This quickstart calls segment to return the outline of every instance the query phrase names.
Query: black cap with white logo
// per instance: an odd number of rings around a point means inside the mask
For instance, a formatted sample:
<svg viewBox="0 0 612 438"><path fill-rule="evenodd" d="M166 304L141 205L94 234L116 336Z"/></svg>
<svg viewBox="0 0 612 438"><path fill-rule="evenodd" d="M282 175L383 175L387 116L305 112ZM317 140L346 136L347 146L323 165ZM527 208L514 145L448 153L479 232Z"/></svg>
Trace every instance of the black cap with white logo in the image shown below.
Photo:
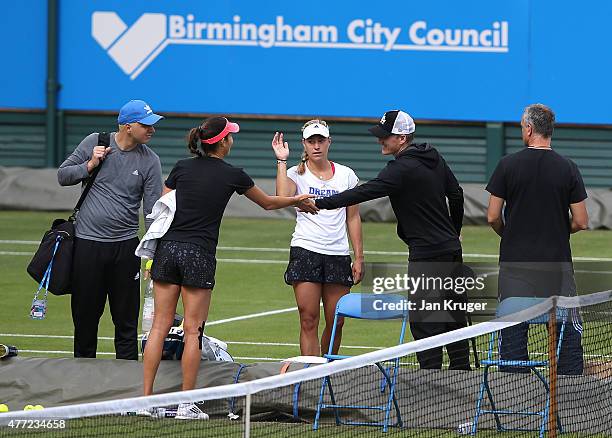
<svg viewBox="0 0 612 438"><path fill-rule="evenodd" d="M415 123L411 116L400 110L392 110L386 112L381 119L378 125L377 125L368 129L375 137L382 138L395 134L410 134L415 132Z"/></svg>

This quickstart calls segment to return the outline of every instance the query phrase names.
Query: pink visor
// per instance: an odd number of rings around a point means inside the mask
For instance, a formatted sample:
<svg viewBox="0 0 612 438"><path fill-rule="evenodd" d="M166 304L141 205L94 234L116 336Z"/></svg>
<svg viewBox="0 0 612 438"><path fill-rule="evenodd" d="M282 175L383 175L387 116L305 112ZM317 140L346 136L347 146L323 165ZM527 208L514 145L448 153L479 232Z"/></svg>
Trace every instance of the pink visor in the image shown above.
<svg viewBox="0 0 612 438"><path fill-rule="evenodd" d="M226 124L223 130L217 135L209 139L201 139L201 143L212 144L216 143L226 137L227 133L235 133L239 132L239 126L237 123L233 123L226 119Z"/></svg>

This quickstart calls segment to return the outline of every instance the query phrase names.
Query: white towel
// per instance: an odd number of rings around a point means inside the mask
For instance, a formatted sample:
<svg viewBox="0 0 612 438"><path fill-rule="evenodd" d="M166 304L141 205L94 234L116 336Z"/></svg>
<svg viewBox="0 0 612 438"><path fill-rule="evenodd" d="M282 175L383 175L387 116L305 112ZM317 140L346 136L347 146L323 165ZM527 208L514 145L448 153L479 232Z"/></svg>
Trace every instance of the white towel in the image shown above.
<svg viewBox="0 0 612 438"><path fill-rule="evenodd" d="M173 220L176 209L176 191L172 190L157 200L151 212L147 217L154 220L146 233L143 237L135 251L136 256L147 259L152 259L156 250L158 239L165 235Z"/></svg>

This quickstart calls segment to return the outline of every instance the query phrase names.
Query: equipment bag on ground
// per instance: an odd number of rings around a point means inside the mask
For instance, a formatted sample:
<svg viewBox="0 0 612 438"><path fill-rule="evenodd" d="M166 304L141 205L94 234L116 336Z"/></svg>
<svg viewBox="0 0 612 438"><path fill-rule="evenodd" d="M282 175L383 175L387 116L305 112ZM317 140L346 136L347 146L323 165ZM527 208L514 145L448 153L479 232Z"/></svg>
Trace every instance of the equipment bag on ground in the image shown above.
<svg viewBox="0 0 612 438"><path fill-rule="evenodd" d="M228 352L226 343L218 339L204 335L201 335L201 359L204 361L221 361L234 362L233 358ZM180 325L173 325L164 341L162 352L162 360L181 360L184 347L184 334L182 324L180 320ZM141 343L141 351L144 352L149 335L148 331L142 336ZM175 318L175 324L177 321Z"/></svg>

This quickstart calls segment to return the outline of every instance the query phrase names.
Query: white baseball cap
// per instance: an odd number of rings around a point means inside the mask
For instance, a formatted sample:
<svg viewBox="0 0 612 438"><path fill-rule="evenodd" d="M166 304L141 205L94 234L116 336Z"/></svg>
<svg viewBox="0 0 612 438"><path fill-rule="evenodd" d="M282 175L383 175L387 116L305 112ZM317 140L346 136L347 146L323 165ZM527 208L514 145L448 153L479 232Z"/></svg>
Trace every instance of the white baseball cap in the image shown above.
<svg viewBox="0 0 612 438"><path fill-rule="evenodd" d="M320 123L313 123L304 128L303 133L303 139L307 139L315 135L320 135L326 138L328 138L330 135L328 127Z"/></svg>
<svg viewBox="0 0 612 438"><path fill-rule="evenodd" d="M368 129L375 137L382 138L395 134L410 134L415 132L415 123L411 116L400 110L392 110L386 112L381 119L378 125L377 125Z"/></svg>

